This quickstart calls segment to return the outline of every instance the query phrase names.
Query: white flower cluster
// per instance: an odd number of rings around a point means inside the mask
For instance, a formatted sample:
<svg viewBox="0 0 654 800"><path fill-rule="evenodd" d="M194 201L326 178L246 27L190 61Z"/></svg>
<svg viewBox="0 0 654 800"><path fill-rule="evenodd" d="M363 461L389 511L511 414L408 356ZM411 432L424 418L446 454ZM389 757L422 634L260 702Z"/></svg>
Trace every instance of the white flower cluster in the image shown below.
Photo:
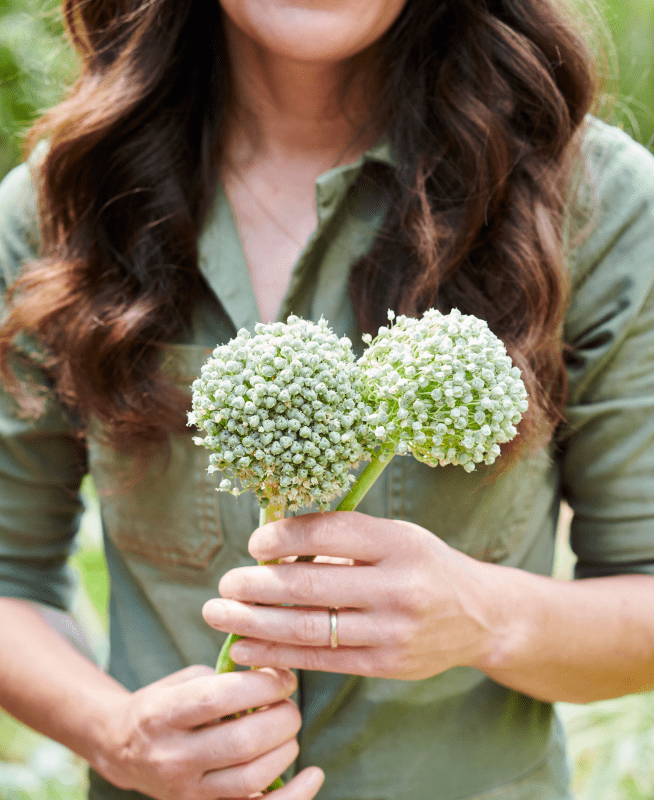
<svg viewBox="0 0 654 800"><path fill-rule="evenodd" d="M379 442L393 443L396 454L410 454L431 465L460 464L468 471L473 471L478 463L492 464L501 451L499 445L512 439L518 433L515 427L528 407L525 387L503 344L490 330L486 322L455 310L446 315L430 308L420 320L399 316L393 326L381 329L372 344L370 335L363 338L370 346L359 360L365 371L364 394L366 403L377 410L367 419ZM389 320L393 321L395 315L389 311Z"/></svg>
<svg viewBox="0 0 654 800"><path fill-rule="evenodd" d="M355 361L349 339L337 337L322 319L317 324L291 315L287 322L256 326L254 337L242 329L228 344L217 347L193 384L193 408L188 421L206 432L206 436L194 441L212 450L210 471L223 471L227 476L218 488L238 494L240 490L232 480L238 478L244 490L253 490L263 506L283 499L287 508L293 510L314 502L323 510L334 497L348 490L353 477L348 473L360 461L370 459L374 450L374 436L365 421L371 409L365 408L362 399L360 369Z"/></svg>

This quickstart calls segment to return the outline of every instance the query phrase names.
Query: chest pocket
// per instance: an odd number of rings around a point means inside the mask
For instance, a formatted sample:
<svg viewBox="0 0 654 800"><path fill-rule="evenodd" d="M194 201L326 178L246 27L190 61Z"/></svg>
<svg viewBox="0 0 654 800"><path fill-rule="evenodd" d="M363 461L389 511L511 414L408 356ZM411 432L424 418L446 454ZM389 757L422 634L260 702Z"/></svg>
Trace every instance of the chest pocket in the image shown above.
<svg viewBox="0 0 654 800"><path fill-rule="evenodd" d="M89 436L89 466L99 496L103 522L106 533L119 550L128 552L140 559L173 569L196 571L208 567L223 544L215 476L207 474L209 452L194 444L195 431L189 427L188 433L171 437L170 448L162 447L146 454L126 455L116 452L102 442L100 437ZM163 368L176 385L190 393L190 385L197 376L210 351L203 347L191 345L171 345Z"/></svg>

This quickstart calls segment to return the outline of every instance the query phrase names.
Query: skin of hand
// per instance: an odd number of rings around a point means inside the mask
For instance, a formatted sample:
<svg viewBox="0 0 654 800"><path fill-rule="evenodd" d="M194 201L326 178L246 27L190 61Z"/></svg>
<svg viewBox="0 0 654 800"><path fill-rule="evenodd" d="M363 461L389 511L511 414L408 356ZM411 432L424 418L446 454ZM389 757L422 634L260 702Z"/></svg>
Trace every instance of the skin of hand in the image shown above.
<svg viewBox="0 0 654 800"><path fill-rule="evenodd" d="M495 623L484 602L484 588L476 563L415 524L373 518L352 511L333 514L312 514L270 523L255 531L250 542L250 551L259 561L307 553L353 560L354 566L329 563L289 564L234 569L223 576L218 588L223 599L209 601L203 609L205 620L214 627L248 637L248 641L238 641L231 649L232 658L239 664L287 664L297 668L412 680L428 677L460 664L472 664L487 648ZM338 608L338 650L330 649L328 607Z"/></svg>
<svg viewBox="0 0 654 800"><path fill-rule="evenodd" d="M300 714L290 698L297 683L289 669L264 669L217 676L209 666L191 666L132 693L86 658L44 619L37 607L26 601L1 597L0 608L0 706L27 725L72 749L108 780L122 788L138 790L157 800L212 800L250 796L262 791L293 762L298 748L295 737L300 725ZM312 800L325 778L320 768L310 767L299 772L287 785L274 792L276 800ZM260 710L233 720L225 717L253 708Z"/></svg>
<svg viewBox="0 0 654 800"><path fill-rule="evenodd" d="M301 725L299 710L289 698L296 687L296 679L290 670L265 669L219 675L207 666L192 666L125 696L123 703L117 705L103 763L97 765L105 777L120 788L135 789L160 800L216 800L220 798L243 798L259 793L273 782L296 758L299 749L295 737ZM324 775L318 768L312 767L304 770L273 795L280 800L310 800L320 788ZM235 719L225 718L251 708L259 709Z"/></svg>
<svg viewBox="0 0 654 800"><path fill-rule="evenodd" d="M238 568L225 574L219 584L220 599L210 600L203 609L205 621L217 629L245 636L232 646L230 653L236 664L296 668L386 678L416 680L431 677L455 666L473 666L503 685L545 701L590 702L654 687L654 623L650 610L654 601L654 577L639 573L573 581L564 581L474 559L454 549L424 529L411 523L374 518L353 511L305 515L267 524L252 534L249 552L260 562L312 554L352 560L351 564L292 563ZM338 608L338 649L329 648L329 607Z"/></svg>

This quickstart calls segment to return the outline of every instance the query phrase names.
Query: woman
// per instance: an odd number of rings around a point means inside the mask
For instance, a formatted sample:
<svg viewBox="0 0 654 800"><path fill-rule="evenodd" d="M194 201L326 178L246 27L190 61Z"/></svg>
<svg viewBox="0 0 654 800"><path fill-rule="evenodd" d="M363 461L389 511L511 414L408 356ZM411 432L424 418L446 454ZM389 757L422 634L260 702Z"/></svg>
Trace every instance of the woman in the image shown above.
<svg viewBox="0 0 654 800"><path fill-rule="evenodd" d="M571 18L546 0L310 0L149 0L65 0L64 9L84 70L71 95L36 126L31 166L15 170L0 191L2 264L7 288L29 263L12 293L2 338L7 396L3 397L0 704L33 727L66 744L91 762L91 798L232 798L260 792L284 769L295 775L277 794L280 800L313 798L326 774L322 797L362 799L571 798L562 737L551 702L584 702L654 687L654 499L653 159L621 132L586 118L595 91L590 60ZM253 499L221 495L184 423L189 386L210 348L260 319L321 316L355 341L384 321L387 307L416 314L433 305L483 316L507 344L531 392L531 412L501 471L432 470L409 459L395 459L355 514L301 516L257 528ZM65 564L74 534L79 480L89 470L99 491L112 589L110 676L83 659L43 622L30 600L65 608L71 587ZM563 583L549 578L560 497L576 509L572 535L581 581ZM207 667L222 641L219 631L245 635L230 651L236 663L266 668L217 676ZM346 562L249 567L252 562L314 553Z"/></svg>

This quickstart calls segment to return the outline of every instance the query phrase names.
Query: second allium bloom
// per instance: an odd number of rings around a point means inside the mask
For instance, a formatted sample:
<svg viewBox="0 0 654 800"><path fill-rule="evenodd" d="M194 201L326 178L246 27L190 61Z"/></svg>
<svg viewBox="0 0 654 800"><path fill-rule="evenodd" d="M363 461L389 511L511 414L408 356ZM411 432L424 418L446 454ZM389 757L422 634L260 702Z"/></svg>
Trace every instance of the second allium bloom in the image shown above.
<svg viewBox="0 0 654 800"><path fill-rule="evenodd" d="M290 511L314 503L324 510L331 500L348 490L351 480L350 471L358 462L371 458L374 436L366 422L370 411L362 401L360 367L356 364L349 339L336 337L323 319L316 323L291 316L287 322L256 326L254 336L244 329L226 345L218 346L193 385L193 410L188 420L206 432L206 436L196 441L213 451L210 457L212 471L222 471L228 476L221 482L220 489L238 493L232 478L238 477L244 490L253 490L263 505L282 500Z"/></svg>
<svg viewBox="0 0 654 800"><path fill-rule="evenodd" d="M526 389L502 342L490 330L486 322L473 316L463 315L456 309L445 315L431 308L420 320L401 316L390 328L382 328L360 361L365 373L364 399L377 411L367 420L375 430L376 438L399 454L411 453L418 459L431 465L460 464L469 472L479 463L492 464L500 453L499 445L512 439L517 433L516 426L528 406Z"/></svg>

